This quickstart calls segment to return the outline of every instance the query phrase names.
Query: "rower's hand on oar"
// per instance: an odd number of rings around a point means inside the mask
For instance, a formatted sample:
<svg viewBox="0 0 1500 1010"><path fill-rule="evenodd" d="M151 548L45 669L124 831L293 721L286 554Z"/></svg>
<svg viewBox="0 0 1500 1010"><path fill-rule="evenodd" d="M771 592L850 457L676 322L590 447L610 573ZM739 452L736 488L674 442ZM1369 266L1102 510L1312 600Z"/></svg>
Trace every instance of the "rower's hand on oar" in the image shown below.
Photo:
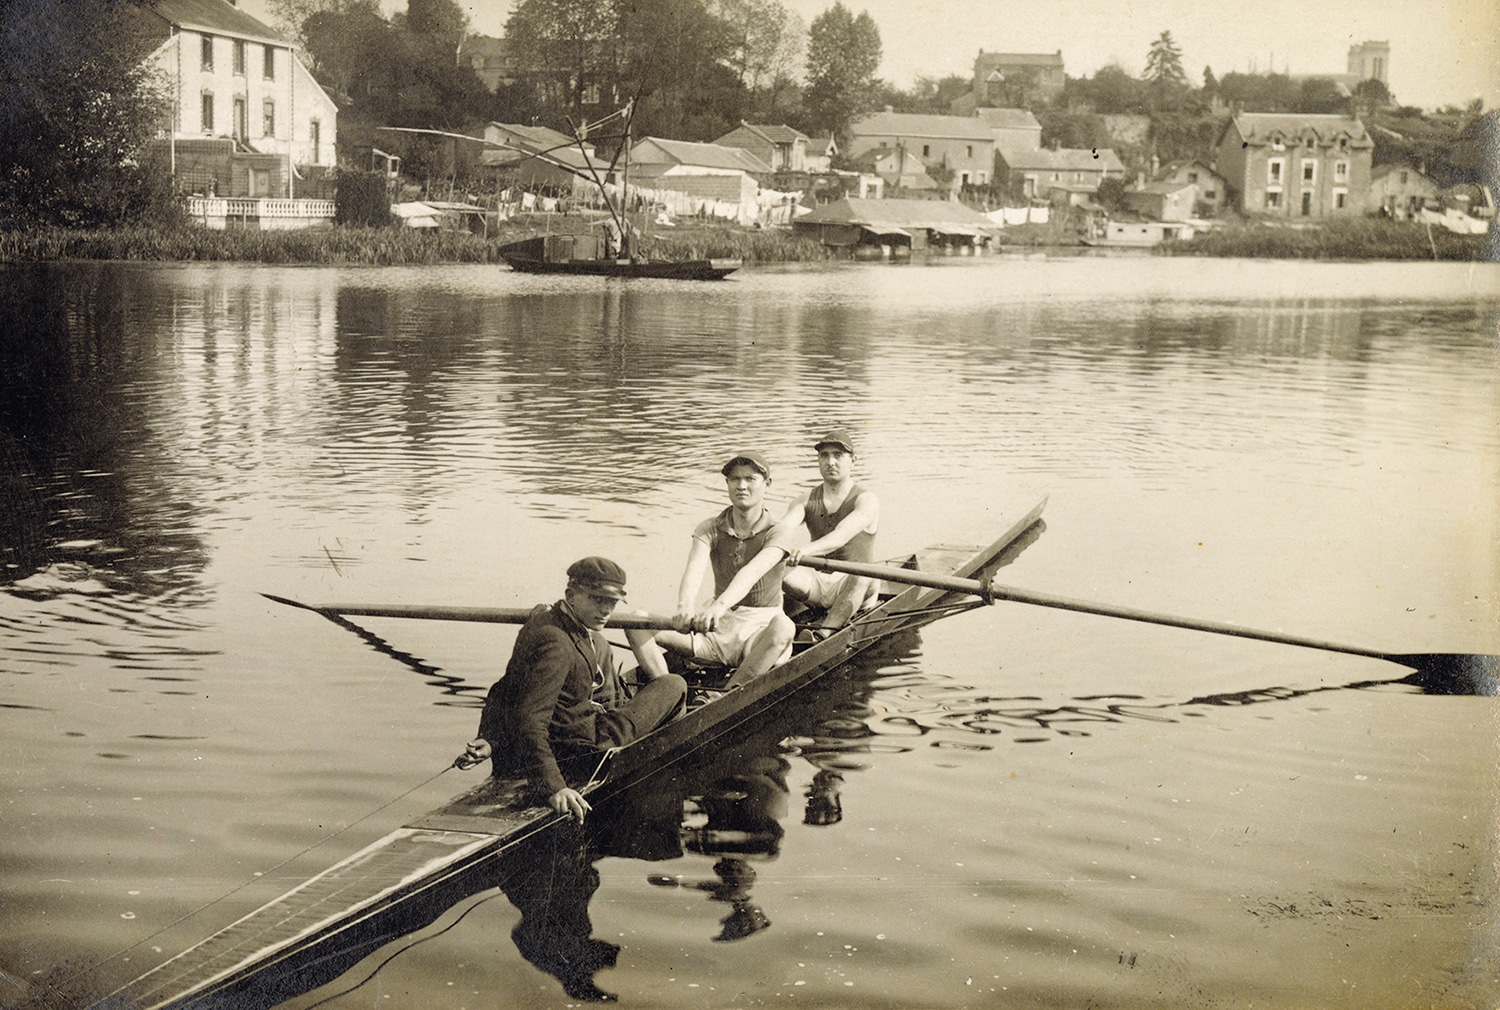
<svg viewBox="0 0 1500 1010"><path fill-rule="evenodd" d="M476 738L467 745L465 752L455 759L454 766L462 771L470 768L492 757L492 747L488 740L481 738Z"/></svg>
<svg viewBox="0 0 1500 1010"><path fill-rule="evenodd" d="M591 806L585 798L577 791L569 787L565 787L552 794L549 798L549 805L556 812L570 815L579 823L583 822L586 814L591 810Z"/></svg>
<svg viewBox="0 0 1500 1010"><path fill-rule="evenodd" d="M718 602L713 602L706 608L693 615L691 622L691 630L697 632L711 632L717 629L720 622L728 612L729 608Z"/></svg>

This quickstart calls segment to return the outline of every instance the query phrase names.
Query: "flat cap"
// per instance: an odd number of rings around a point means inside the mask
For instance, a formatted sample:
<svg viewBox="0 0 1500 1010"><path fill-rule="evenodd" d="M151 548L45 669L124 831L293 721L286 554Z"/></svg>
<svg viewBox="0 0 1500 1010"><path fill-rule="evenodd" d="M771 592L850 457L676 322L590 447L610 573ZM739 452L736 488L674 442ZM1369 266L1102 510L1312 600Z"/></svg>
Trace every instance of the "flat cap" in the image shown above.
<svg viewBox="0 0 1500 1010"><path fill-rule="evenodd" d="M626 596L625 586L626 573L620 565L603 557L589 556L573 563L567 570L569 584L589 592L612 597L617 600L624 600Z"/></svg>

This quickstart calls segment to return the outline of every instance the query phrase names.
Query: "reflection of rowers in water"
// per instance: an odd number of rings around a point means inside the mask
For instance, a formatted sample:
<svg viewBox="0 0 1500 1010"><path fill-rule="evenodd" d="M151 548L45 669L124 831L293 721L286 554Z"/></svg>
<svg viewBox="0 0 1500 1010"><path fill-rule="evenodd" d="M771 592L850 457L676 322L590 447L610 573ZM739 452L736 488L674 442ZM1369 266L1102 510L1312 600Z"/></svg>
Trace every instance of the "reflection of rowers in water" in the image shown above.
<svg viewBox="0 0 1500 1010"><path fill-rule="evenodd" d="M567 822L541 835L525 855L512 861L500 888L523 915L511 935L522 955L536 967L558 978L569 996L579 1001L606 1002L618 998L597 985L594 975L618 961L619 945L594 937L588 907L601 882L597 862L607 856L659 862L681 858L685 851L715 858L712 878L697 883L661 873L647 878L652 884L685 887L707 893L709 900L731 905L714 941L734 941L769 928L771 920L750 896L756 874L751 862L776 858L785 832L781 822L787 811L786 760L762 755L734 760L732 774L716 777L695 796L690 782L673 769L601 803L582 826Z"/></svg>

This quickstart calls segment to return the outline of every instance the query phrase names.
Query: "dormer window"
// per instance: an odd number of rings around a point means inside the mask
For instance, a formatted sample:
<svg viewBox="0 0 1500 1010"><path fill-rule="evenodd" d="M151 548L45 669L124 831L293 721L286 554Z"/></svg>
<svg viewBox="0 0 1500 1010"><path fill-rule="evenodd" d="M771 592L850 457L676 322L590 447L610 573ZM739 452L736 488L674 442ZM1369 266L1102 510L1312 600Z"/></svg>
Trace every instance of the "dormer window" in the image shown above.
<svg viewBox="0 0 1500 1010"><path fill-rule="evenodd" d="M1340 138L1338 142L1338 148L1341 153L1347 150L1348 142L1348 138Z"/></svg>
<svg viewBox="0 0 1500 1010"><path fill-rule="evenodd" d="M1273 151L1281 151L1285 150L1285 146L1284 139L1279 135L1274 135L1271 139L1271 147Z"/></svg>
<svg viewBox="0 0 1500 1010"><path fill-rule="evenodd" d="M1315 137L1310 136L1305 139L1304 145L1307 150L1312 150L1316 147Z"/></svg>

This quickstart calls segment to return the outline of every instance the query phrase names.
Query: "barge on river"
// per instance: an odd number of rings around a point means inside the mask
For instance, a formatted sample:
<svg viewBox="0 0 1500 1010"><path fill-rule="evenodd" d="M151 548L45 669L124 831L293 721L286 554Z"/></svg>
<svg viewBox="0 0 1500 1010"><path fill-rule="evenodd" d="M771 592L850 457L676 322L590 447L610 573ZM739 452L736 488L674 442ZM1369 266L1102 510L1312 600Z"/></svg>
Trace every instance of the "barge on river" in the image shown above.
<svg viewBox="0 0 1500 1010"><path fill-rule="evenodd" d="M738 259L649 260L637 257L609 257L602 254L602 244L596 236L579 234L540 236L504 245L497 252L517 272L690 280L720 280L741 267L742 261Z"/></svg>

